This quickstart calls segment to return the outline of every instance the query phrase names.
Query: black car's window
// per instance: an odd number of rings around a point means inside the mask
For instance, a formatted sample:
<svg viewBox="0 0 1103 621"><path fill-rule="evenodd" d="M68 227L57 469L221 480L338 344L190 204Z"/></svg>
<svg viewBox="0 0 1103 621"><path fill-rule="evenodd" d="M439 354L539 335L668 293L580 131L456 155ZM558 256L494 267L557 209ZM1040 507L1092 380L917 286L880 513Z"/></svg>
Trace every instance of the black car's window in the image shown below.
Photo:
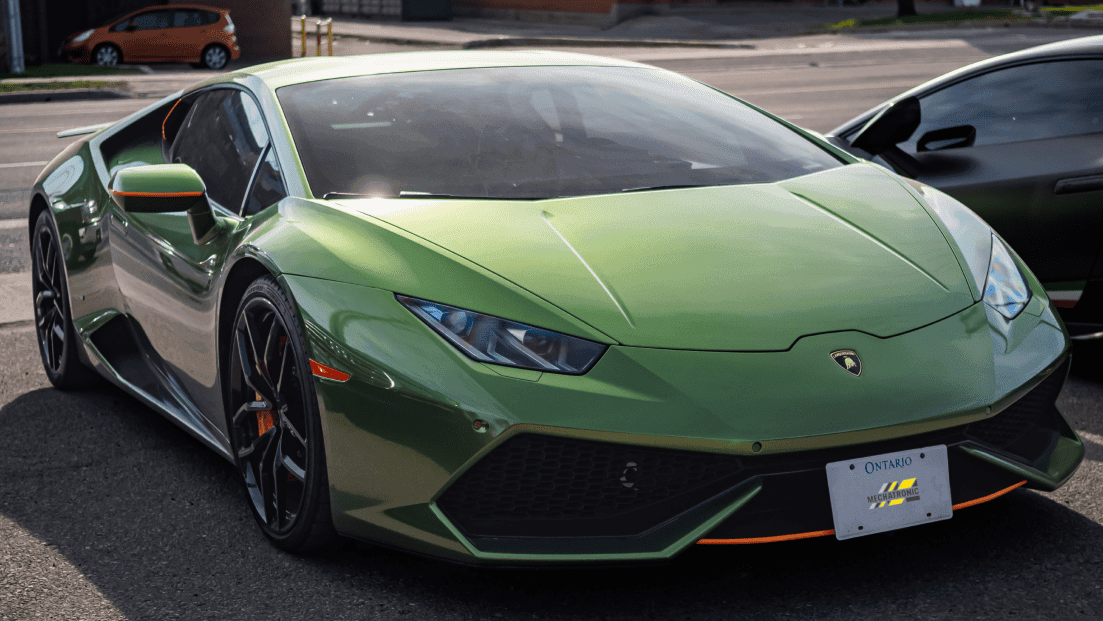
<svg viewBox="0 0 1103 621"><path fill-rule="evenodd" d="M194 104L176 138L172 148L172 162L188 164L196 170L206 185L209 198L223 207L235 213L240 211L248 185L258 160L270 141L258 108L251 97L237 89L217 89L207 93Z"/></svg>
<svg viewBox="0 0 1103 621"><path fill-rule="evenodd" d="M612 193L655 186L766 183L840 166L841 162L809 139L732 98L693 81L658 70L643 68L553 66L549 67L466 69L354 77L288 86L277 91L315 196L337 193L396 195L403 192L498 198L535 198Z"/></svg>
<svg viewBox="0 0 1103 621"><path fill-rule="evenodd" d="M922 123L910 140L900 145L906 151L915 152L917 140L928 131L962 125L973 125L977 131L975 146L990 145L1103 131L1103 59L1048 62L1017 66L986 73L932 93L921 99Z"/></svg>
<svg viewBox="0 0 1103 621"><path fill-rule="evenodd" d="M134 17L132 21L136 30L148 30L169 28L171 25L173 11L150 11Z"/></svg>
<svg viewBox="0 0 1103 621"><path fill-rule="evenodd" d="M253 215L276 203L287 195L279 164L273 149L269 148L264 159L261 163L248 198L243 215Z"/></svg>
<svg viewBox="0 0 1103 621"><path fill-rule="evenodd" d="M202 20L200 11L194 10L178 10L174 12L174 19L173 26L178 28L181 27L196 27L202 25Z"/></svg>

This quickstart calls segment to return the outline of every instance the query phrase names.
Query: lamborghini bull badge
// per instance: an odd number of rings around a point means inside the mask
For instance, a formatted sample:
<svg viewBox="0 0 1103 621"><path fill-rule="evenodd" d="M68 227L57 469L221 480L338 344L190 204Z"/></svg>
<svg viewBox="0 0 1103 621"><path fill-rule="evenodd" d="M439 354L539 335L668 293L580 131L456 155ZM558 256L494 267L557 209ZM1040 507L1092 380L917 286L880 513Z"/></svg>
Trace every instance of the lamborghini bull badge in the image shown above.
<svg viewBox="0 0 1103 621"><path fill-rule="evenodd" d="M862 371L862 367L860 359L853 350L841 350L830 353L831 358L842 368L855 376L860 376Z"/></svg>

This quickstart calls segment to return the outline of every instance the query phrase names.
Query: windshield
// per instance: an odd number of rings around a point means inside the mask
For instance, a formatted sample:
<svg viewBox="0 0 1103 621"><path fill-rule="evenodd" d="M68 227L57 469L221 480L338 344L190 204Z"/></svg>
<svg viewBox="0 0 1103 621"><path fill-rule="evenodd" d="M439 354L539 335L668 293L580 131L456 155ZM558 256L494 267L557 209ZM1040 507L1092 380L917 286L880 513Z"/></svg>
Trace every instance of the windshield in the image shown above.
<svg viewBox="0 0 1103 621"><path fill-rule="evenodd" d="M676 74L648 68L553 66L445 70L352 77L283 87L277 91L313 193L380 196L423 195L510 199L531 199L613 193L659 187L707 186L773 182L839 166L843 163L811 141L735 99Z"/></svg>

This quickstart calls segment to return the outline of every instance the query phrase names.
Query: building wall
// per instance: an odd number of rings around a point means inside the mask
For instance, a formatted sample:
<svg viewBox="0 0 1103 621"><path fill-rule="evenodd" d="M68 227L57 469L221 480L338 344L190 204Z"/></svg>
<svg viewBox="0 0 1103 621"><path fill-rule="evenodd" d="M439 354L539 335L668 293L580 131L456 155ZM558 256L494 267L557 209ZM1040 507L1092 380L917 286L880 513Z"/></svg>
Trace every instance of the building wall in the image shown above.
<svg viewBox="0 0 1103 621"><path fill-rule="evenodd" d="M717 0L452 0L454 13L458 16L483 17L493 18L595 25L608 27L637 15L662 11L674 6L688 4L713 4Z"/></svg>

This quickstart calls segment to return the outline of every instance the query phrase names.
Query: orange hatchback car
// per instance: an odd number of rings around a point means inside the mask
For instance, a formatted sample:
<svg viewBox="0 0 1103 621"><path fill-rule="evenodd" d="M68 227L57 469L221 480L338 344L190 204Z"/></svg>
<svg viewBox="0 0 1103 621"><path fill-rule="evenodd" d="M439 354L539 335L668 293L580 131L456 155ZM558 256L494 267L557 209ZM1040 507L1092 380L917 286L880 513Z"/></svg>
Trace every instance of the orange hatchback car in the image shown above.
<svg viewBox="0 0 1103 621"><path fill-rule="evenodd" d="M61 54L74 62L109 66L124 62L186 62L211 69L222 69L231 60L240 56L235 29L228 10L197 5L174 5L138 11L113 20L106 25L70 36L62 45Z"/></svg>

